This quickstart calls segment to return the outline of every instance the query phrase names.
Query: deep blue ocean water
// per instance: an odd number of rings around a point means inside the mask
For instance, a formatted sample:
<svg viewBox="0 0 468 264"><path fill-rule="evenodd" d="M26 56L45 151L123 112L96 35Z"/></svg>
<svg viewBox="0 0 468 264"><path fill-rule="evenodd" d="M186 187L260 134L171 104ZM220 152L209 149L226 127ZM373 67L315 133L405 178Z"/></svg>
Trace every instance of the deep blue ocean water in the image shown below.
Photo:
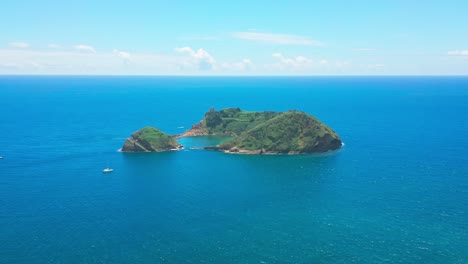
<svg viewBox="0 0 468 264"><path fill-rule="evenodd" d="M62 77L2 76L0 80L0 157L0 214L0 263L468 263L468 77L331 77L291 78L256 77L248 78L214 77ZM117 151L129 134L144 126L153 125L170 134L180 133L201 119L211 105L217 108L236 107L253 111L298 109L312 114L333 128L347 144L339 152L321 155L285 156L260 156L236 155L197 150L163 153L124 154ZM216 143L218 138L187 138L179 140L188 147ZM109 165L116 170L109 175L100 171Z"/></svg>

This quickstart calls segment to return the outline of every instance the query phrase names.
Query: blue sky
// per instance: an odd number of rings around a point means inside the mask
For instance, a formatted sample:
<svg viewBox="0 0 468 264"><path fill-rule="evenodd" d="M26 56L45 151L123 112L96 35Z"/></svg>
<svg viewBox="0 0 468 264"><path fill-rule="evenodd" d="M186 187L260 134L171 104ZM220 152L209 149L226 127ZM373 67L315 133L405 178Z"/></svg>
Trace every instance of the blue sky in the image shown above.
<svg viewBox="0 0 468 264"><path fill-rule="evenodd" d="M126 74L177 75L468 75L468 1L352 1L277 1L151 1L69 1L71 2L46 0L26 1L5 1L0 4L0 74Z"/></svg>

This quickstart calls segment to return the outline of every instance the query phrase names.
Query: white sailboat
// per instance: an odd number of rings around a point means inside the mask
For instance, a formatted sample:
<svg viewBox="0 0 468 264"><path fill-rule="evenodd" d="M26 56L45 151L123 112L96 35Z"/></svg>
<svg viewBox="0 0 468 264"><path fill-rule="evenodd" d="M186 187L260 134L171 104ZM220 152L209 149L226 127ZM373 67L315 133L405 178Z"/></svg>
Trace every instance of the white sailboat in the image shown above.
<svg viewBox="0 0 468 264"><path fill-rule="evenodd" d="M109 163L109 161L107 165L108 165L105 169L104 168L102 172L105 173L110 173L114 171L112 170L114 169L110 168Z"/></svg>

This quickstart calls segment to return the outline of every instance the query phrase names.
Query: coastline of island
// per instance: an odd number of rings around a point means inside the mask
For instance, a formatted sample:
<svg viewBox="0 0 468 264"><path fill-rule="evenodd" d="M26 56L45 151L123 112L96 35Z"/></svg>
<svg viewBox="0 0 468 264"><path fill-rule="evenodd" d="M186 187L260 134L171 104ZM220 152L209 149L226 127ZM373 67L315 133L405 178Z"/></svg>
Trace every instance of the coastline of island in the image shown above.
<svg viewBox="0 0 468 264"><path fill-rule="evenodd" d="M189 137L214 136L226 136L233 137L215 146L206 146L198 149L213 150L231 154L272 155L292 155L322 153L338 150L344 145L339 136L329 127L314 117L304 112L293 110L282 112L265 111L257 112L244 111L239 108L228 108L217 111L212 107L199 122L183 133L171 136L151 127L144 128L132 134L132 137L127 139L122 148L122 152L155 152L180 150L185 148L178 143L177 139Z"/></svg>

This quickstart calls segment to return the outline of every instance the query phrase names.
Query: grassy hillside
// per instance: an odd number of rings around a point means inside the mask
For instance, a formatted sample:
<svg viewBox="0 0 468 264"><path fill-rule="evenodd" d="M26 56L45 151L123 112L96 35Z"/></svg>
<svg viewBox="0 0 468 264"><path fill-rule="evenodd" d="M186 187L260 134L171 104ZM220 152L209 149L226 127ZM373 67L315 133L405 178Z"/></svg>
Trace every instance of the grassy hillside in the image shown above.
<svg viewBox="0 0 468 264"><path fill-rule="evenodd" d="M220 148L225 149L235 148L245 150L261 150L266 152L283 153L288 153L293 152L302 153L321 152L333 149L338 149L341 145L341 140L334 131L311 115L297 111L289 111L278 114L264 122L262 122L240 134L240 136L235 138L220 145Z"/></svg>
<svg viewBox="0 0 468 264"><path fill-rule="evenodd" d="M180 146L174 137L168 135L157 129L153 127L145 127L136 132L131 135L131 138L128 138L123 147L121 151L138 152L142 152L149 151L147 152L156 151L162 151L174 149Z"/></svg>
<svg viewBox="0 0 468 264"><path fill-rule="evenodd" d="M228 134L239 135L244 132L280 114L275 112L270 111L260 112L253 112L243 111L238 108L229 108L218 111L216 111L212 108L210 111L206 113L202 123L206 128L209 134Z"/></svg>

